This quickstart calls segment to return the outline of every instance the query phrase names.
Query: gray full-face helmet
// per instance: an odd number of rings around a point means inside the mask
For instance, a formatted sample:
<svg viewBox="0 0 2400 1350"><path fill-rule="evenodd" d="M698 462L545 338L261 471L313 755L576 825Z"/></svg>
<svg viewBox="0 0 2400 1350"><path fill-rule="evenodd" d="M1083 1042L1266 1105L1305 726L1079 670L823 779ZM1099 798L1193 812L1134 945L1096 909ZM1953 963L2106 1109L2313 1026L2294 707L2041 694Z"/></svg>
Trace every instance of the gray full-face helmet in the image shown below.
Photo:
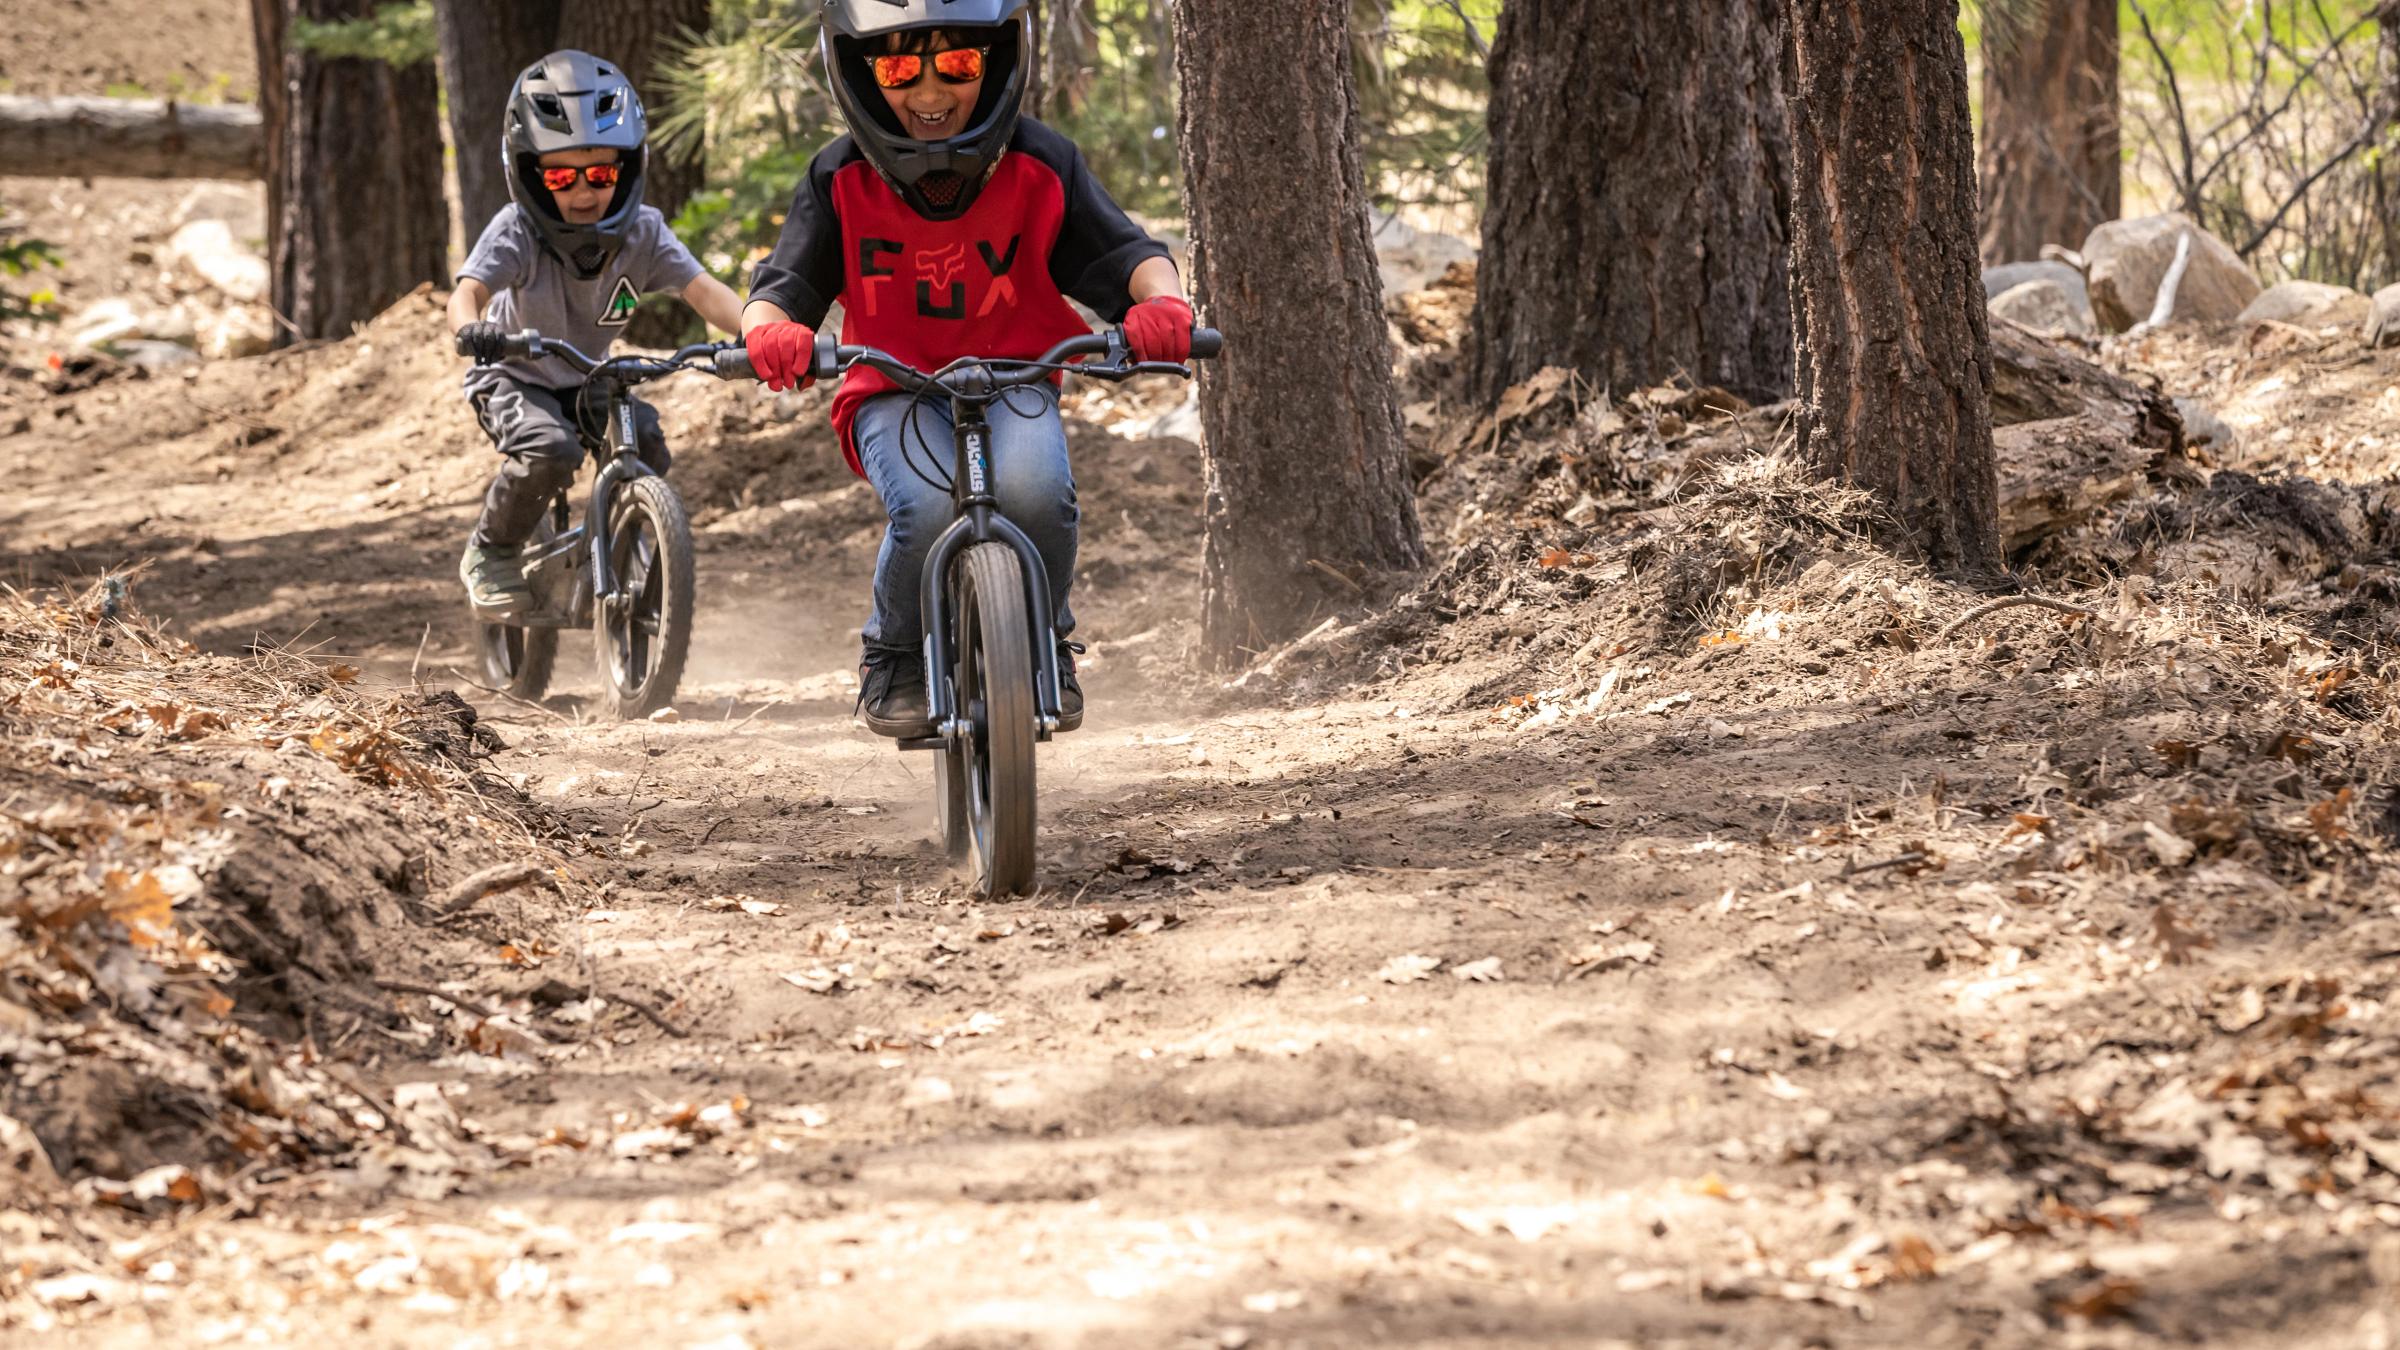
<svg viewBox="0 0 2400 1350"><path fill-rule="evenodd" d="M1017 126L1029 77L1027 54L1033 49L1029 0L824 0L820 47L830 87L852 135L874 170L919 214L934 220L956 219L969 208L1003 156ZM921 141L911 137L893 114L868 65L877 40L890 34L935 28L974 34L974 45L988 47L988 60L979 98L965 131L943 140Z"/></svg>
<svg viewBox="0 0 2400 1350"><path fill-rule="evenodd" d="M546 245L586 280L599 276L622 248L642 203L647 119L637 93L615 64L580 51L562 50L545 56L518 75L505 112L503 153L512 200ZM563 219L542 179L539 157L553 152L591 148L619 150L620 176L608 208L600 221L583 226Z"/></svg>

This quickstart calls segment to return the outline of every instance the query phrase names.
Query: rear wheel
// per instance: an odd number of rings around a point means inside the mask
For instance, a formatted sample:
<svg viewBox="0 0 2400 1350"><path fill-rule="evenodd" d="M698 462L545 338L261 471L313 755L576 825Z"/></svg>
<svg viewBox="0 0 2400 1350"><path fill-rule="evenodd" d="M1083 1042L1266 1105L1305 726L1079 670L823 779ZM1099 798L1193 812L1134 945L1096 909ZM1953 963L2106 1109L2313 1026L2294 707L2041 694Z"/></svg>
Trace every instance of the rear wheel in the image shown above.
<svg viewBox="0 0 2400 1350"><path fill-rule="evenodd" d="M1019 894L1032 888L1035 866L1035 711L1032 652L1022 567L1014 552L1002 544L984 543L968 549L959 563L955 697L966 730L955 752L956 772L937 765L937 783L947 798L955 781L978 890L985 895Z"/></svg>
<svg viewBox="0 0 2400 1350"><path fill-rule="evenodd" d="M555 667L559 630L550 627L529 628L506 624L478 624L478 648L482 670L488 684L526 702L539 702L547 691Z"/></svg>
<svg viewBox="0 0 2400 1350"><path fill-rule="evenodd" d="M546 694L554 673L558 642L557 628L527 627L504 623L478 623L477 652L486 683L524 701L537 702ZM535 553L555 537L555 527L546 511L534 535L524 548L528 554Z"/></svg>
<svg viewBox="0 0 2400 1350"><path fill-rule="evenodd" d="M678 496L663 478L648 475L623 483L610 507L609 557L618 595L597 602L594 629L603 707L613 716L627 720L644 717L670 704L686 664L694 617L693 543L687 516Z"/></svg>

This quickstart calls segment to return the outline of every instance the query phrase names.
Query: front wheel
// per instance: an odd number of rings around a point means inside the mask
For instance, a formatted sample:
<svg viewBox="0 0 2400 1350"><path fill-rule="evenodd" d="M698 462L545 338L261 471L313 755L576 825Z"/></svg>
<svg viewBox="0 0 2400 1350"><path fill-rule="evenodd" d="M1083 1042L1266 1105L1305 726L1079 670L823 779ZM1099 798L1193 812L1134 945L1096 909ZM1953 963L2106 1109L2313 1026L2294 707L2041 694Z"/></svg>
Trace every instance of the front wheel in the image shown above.
<svg viewBox="0 0 2400 1350"><path fill-rule="evenodd" d="M973 858L977 890L988 897L1029 891L1034 878L1036 817L1034 663L1022 565L1014 552L1003 544L985 543L968 548L958 565L957 636L953 695L966 732L936 771L946 817L955 793ZM945 834L955 836L946 818Z"/></svg>
<svg viewBox="0 0 2400 1350"><path fill-rule="evenodd" d="M609 559L617 594L597 601L594 628L597 663L602 686L601 701L608 713L622 719L639 719L670 704L686 664L694 617L694 549L688 518L679 497L663 478L647 475L624 483L610 506Z"/></svg>

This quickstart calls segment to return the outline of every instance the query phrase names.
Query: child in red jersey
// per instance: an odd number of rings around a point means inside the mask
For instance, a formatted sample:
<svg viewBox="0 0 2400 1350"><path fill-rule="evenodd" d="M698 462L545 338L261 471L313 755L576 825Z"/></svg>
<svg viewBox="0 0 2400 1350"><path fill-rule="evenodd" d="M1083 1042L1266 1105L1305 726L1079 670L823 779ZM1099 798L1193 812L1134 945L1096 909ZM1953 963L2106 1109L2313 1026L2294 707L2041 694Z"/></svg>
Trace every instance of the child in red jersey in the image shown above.
<svg viewBox="0 0 2400 1350"><path fill-rule="evenodd" d="M771 256L756 267L742 324L755 371L775 389L807 385L816 328L837 298L844 305L843 343L873 346L925 370L961 357L1029 358L1086 329L1069 296L1123 327L1139 361L1185 361L1194 317L1166 248L1133 223L1095 180L1073 142L1019 113L1032 49L1028 0L829 0L820 51L850 131L814 157ZM948 493L932 485L949 467L948 405L899 394L883 375L859 367L845 376L831 413L850 465L874 485L888 513L864 638L860 708L867 727L889 737L929 736L919 597L923 558L953 513ZM1044 558L1060 640L1062 730L1080 724L1083 701L1066 636L1074 626L1067 597L1075 566L1078 513L1054 385L1038 385L988 408L994 490L1004 514L1026 532Z"/></svg>

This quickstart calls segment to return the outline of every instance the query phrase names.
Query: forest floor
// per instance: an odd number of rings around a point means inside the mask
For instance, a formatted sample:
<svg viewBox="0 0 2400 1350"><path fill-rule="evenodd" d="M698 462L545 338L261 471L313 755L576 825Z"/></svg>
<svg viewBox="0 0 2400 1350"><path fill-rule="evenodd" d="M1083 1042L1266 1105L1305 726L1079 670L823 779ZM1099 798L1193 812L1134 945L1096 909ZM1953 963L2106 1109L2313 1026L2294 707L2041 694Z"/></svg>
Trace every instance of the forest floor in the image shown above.
<svg viewBox="0 0 2400 1350"><path fill-rule="evenodd" d="M1405 298L1411 439L1433 565L1408 595L1369 598L1234 683L1195 670L1199 453L1141 432L1182 397L1171 384L1075 401L1091 721L1043 752L1043 890L978 904L931 846L928 770L848 722L878 507L834 456L821 402L689 379L657 388L701 538L701 629L675 721L598 722L581 643L569 640L559 695L526 707L477 687L453 565L490 464L426 297L338 344L153 376L1 343L0 660L0 1340L52 1343L1037 1347L2388 1345L2400 1334L2400 927L2392 692L2400 359L2339 335L2179 328L2085 355L2213 406L2236 443L2152 451L2020 552L2024 582L2089 613L2014 607L1944 631L1987 597L1944 586L1874 547L1868 504L1808 483L1774 456L1782 410L1722 419L1705 391L1615 397L1538 379L1489 417L1443 393L1463 290ZM117 0L61 0L0 36L0 90L219 96L255 84L239 4L204 0L171 33ZM186 295L155 259L186 185L0 182L12 220L65 245L62 300Z"/></svg>
<svg viewBox="0 0 2400 1350"><path fill-rule="evenodd" d="M1869 504L1806 480L1773 454L1777 409L1722 420L1707 393L1601 398L1548 378L1483 418L1440 395L1458 289L1402 302L1431 569L1230 682L1194 673L1198 452L1131 432L1182 397L1174 385L1080 397L1074 411L1092 719L1043 753L1042 890L978 903L930 842L929 767L850 725L856 637L881 515L832 450L821 401L691 378L657 388L701 541L700 633L674 721L595 721L579 641L538 708L478 688L452 569L491 459L459 400L434 297L413 297L349 341L176 374L26 370L0 387L0 529L16 594L0 619L0 936L0 1330L62 1343L1082 1346L2387 1344L2400 1286L2400 1023L2390 649L2395 521L2376 404L2400 363L2340 336L2178 332L2106 356L2208 394L2242 439L2204 454L2167 452L2102 514L2049 537L2026 578L2087 614L2015 607L1945 631L1979 602L1875 548ZM523 886L450 904L457 882L514 859Z"/></svg>

